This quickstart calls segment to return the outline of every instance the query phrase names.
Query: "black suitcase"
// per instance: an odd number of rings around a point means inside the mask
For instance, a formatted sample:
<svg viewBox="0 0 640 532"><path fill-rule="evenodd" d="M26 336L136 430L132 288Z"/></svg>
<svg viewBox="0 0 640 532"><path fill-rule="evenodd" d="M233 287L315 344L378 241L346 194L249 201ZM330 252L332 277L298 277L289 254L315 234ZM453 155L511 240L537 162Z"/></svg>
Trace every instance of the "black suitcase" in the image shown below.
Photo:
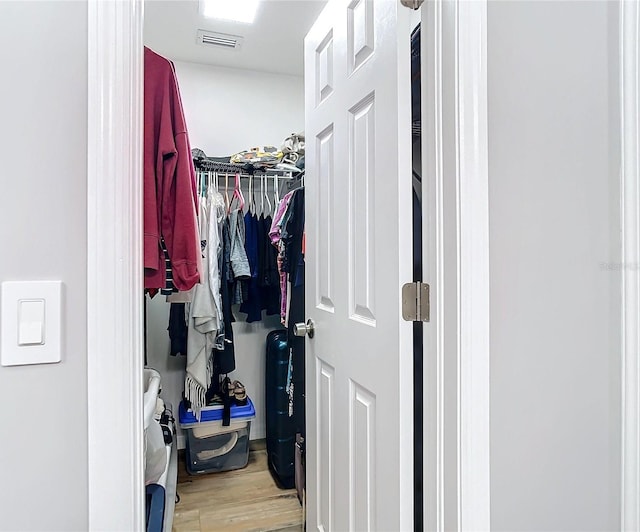
<svg viewBox="0 0 640 532"><path fill-rule="evenodd" d="M289 360L288 331L284 329L270 332L267 337L265 398L266 402L266 437L268 460L269 467L281 488L295 488L295 439L296 433L295 418L289 416L289 396L287 392L287 383Z"/></svg>

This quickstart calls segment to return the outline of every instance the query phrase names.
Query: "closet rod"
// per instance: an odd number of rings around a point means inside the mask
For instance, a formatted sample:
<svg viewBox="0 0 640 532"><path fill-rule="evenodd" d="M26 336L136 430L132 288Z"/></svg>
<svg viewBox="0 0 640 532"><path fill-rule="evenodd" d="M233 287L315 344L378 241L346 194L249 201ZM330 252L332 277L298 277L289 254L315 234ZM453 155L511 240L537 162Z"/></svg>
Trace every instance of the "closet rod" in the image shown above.
<svg viewBox="0 0 640 532"><path fill-rule="evenodd" d="M245 179L253 177L257 179L263 177L267 177L271 178L277 176L278 180L284 180L282 181L301 179L303 176L303 174L290 175L268 174L259 173L253 174L240 173L237 171L233 172L222 172L223 174L227 173L231 179L233 177L237 174L241 179ZM198 169L197 172L207 173L207 170L202 170Z"/></svg>
<svg viewBox="0 0 640 532"><path fill-rule="evenodd" d="M291 176L292 171L288 170L272 168L259 168L251 164L243 164L225 163L216 161L212 161L204 159L195 159L194 163L196 170L207 171L213 171L233 173L238 173L244 177L260 175L269 176L277 175L278 177L291 178L296 176Z"/></svg>

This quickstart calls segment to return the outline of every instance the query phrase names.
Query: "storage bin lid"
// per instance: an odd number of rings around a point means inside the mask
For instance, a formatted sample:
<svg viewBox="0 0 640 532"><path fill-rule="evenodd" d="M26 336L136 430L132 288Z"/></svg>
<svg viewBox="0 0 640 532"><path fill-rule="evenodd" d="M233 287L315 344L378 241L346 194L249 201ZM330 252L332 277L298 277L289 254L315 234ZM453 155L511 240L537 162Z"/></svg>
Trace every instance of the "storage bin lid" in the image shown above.
<svg viewBox="0 0 640 532"><path fill-rule="evenodd" d="M246 419L251 419L255 417L255 409L252 401L248 398L246 405L231 405L231 419L235 420ZM221 421L223 417L223 405L213 405L205 407L201 410L200 423L216 421ZM184 401L181 401L179 409L179 420L182 427L193 424L199 424L192 410L185 408Z"/></svg>

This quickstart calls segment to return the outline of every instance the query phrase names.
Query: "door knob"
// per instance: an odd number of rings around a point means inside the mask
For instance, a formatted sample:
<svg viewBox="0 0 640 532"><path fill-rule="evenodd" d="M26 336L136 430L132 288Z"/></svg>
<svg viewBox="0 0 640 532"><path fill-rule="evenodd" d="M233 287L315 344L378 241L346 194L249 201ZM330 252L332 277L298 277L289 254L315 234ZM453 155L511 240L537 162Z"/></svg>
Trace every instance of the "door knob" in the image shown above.
<svg viewBox="0 0 640 532"><path fill-rule="evenodd" d="M294 335L299 337L303 337L307 334L309 338L314 338L314 332L315 328L313 320L309 319L306 324L304 323L296 323L294 326Z"/></svg>

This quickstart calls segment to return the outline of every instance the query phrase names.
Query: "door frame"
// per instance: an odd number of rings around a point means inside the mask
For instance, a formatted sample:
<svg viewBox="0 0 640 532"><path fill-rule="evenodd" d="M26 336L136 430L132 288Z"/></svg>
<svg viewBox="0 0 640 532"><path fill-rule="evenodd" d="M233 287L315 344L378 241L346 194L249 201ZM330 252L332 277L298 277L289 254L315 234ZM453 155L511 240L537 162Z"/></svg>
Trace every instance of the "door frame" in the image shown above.
<svg viewBox="0 0 640 532"><path fill-rule="evenodd" d="M143 376L144 357L142 229L143 79L143 0L88 0L88 163L87 222L88 251L87 274L88 444L88 502L90 530L143 530L145 521L143 423Z"/></svg>
<svg viewBox="0 0 640 532"><path fill-rule="evenodd" d="M444 0L424 3L422 42L423 220L424 278L432 287L432 321L425 326L424 372L425 406L424 433L425 451L425 530L490 530L490 346L488 156L487 0Z"/></svg>
<svg viewBox="0 0 640 532"><path fill-rule="evenodd" d="M622 254L621 258L622 284L622 356L621 362L622 398L621 529L630 531L640 529L640 152L640 41L640 7L637 2L621 0L619 4L620 58L620 82L621 122L620 126L621 160L621 196Z"/></svg>
<svg viewBox="0 0 640 532"><path fill-rule="evenodd" d="M89 530L144 529L142 377L143 363L142 189L143 75L143 0L89 0L88 48L89 54L88 103L88 356ZM456 92L455 106L437 112L433 130L437 165L424 170L435 176L436 194L442 193L443 159L455 156L455 177L459 192L455 201L460 271L456 299L458 336L454 353L459 369L456 379L457 415L457 462L455 504L459 529L489 529L488 372L488 282L480 273L488 271L486 63L486 1L438 0L424 4L432 10L436 41L426 57L436 77L430 93L437 110L442 104L443 87L453 82ZM428 450L438 461L437 481L427 488L427 510L437 516L437 530L444 530L444 472L442 439ZM444 374L438 374L438 407L434 424L426 425L425 442L432 442L430 434L441 439L444 422ZM443 273L442 240L435 236L427 244L438 242L431 260L435 260L434 309L438 316L445 302L436 285ZM424 337L432 339L437 361L445 360L441 321ZM438 219L426 229L443 230L442 197L438 197ZM455 138L446 135L443 118L455 124ZM480 271L471 267L477 260L482 264Z"/></svg>

